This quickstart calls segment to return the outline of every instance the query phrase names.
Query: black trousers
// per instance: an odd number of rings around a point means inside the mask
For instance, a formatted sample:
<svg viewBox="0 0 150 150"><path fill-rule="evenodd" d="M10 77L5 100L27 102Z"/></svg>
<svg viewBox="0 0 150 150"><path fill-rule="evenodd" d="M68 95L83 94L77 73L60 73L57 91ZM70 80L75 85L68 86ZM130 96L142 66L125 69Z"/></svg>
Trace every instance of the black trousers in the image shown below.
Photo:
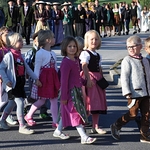
<svg viewBox="0 0 150 150"><path fill-rule="evenodd" d="M26 43L29 44L30 44L30 39L31 29L31 25L26 25L26 22L23 27L22 25L22 33L24 38L25 36Z"/></svg>

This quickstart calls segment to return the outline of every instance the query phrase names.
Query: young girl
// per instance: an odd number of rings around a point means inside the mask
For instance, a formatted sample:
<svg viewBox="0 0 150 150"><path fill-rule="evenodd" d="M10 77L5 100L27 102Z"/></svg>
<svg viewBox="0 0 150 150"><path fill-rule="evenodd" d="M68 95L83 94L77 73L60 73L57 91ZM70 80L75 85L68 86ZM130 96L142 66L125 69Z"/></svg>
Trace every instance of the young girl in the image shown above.
<svg viewBox="0 0 150 150"><path fill-rule="evenodd" d="M1 62L4 56L9 50L6 45L6 36L8 35L9 31L7 27L4 26L0 28L0 62ZM0 110L8 101L8 97L6 92L4 92L4 89L2 92L2 86L1 88L2 83L2 79L0 74ZM13 125L17 124L17 120L16 122L11 114L9 115L8 116L6 120L6 122L12 125Z"/></svg>
<svg viewBox="0 0 150 150"><path fill-rule="evenodd" d="M21 49L23 46L23 41L21 35L17 33L10 33L12 34L8 35L6 39L8 47L10 47L10 52L7 53L4 57L0 65L0 74L2 75L2 79L3 81L2 85L4 89L8 94L8 97L9 101L7 105L4 110L0 119L0 124L3 129L9 129L9 127L6 123L5 121L7 117L16 105L17 105L17 116L19 124L19 133L26 134L30 134L34 133L34 131L29 129L25 126L24 117L23 119L24 113L23 114L24 107L24 103L25 93L24 89L25 81L25 70L27 74L32 77L32 78L38 86L41 86L41 84L39 80L38 80L36 76L26 63L21 54Z"/></svg>
<svg viewBox="0 0 150 150"><path fill-rule="evenodd" d="M78 49L76 40L72 37L66 37L63 41L61 45L61 52L63 56L65 56L62 61L60 68L61 78L61 94L60 98L61 116L58 127L56 129L53 134L54 137L57 137L62 139L66 139L71 138L67 135L66 135L62 132L62 128L64 127L71 126L76 127L76 128L79 133L81 137L81 144L90 144L96 141L96 138L92 138L87 136L82 125L83 123L87 121L87 118L84 105L83 104L83 100L81 96L81 87L82 83L81 82L80 73L79 60L75 58L77 58ZM78 97L75 96L78 95Z"/></svg>
<svg viewBox="0 0 150 150"><path fill-rule="evenodd" d="M95 30L91 30L85 33L85 44L84 51L82 51L79 58L80 58L82 65L83 72L81 74L86 80L87 78L86 95L86 109L88 113L92 115L92 127L93 127L91 131L93 133L104 134L107 132L99 128L98 124L99 120L99 114L106 114L107 107L106 102L106 97L105 90L103 90L96 84L96 80L97 80L101 79L103 75L102 76L101 60L101 56L95 51L100 48L101 44L101 40L99 35Z"/></svg>
<svg viewBox="0 0 150 150"><path fill-rule="evenodd" d="M55 43L55 41L54 34L49 30L40 30L38 34L38 42L40 49L36 52L35 61L35 65L34 72L40 80L42 84L42 87L39 87L38 90L38 100L34 103L32 105L29 111L25 117L25 119L30 127L36 124L36 122L32 119L33 117L33 115L38 108L40 108L44 103L45 105L46 100L49 99L51 104L50 107L51 112L53 121L52 127L56 127L57 118L58 112L58 102L57 98L58 96L58 92L60 88L60 85L57 72L58 71L57 67L56 58L56 54L52 51L51 50L51 45L52 47Z"/></svg>

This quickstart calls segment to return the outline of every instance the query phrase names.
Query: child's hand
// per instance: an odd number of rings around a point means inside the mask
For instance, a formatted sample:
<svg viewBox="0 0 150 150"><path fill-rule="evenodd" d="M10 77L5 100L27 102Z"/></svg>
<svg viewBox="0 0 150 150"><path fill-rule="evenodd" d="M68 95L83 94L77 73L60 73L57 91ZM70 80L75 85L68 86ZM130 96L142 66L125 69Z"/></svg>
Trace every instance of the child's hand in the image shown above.
<svg viewBox="0 0 150 150"><path fill-rule="evenodd" d="M10 82L9 81L6 85L9 87L12 87L12 83Z"/></svg>
<svg viewBox="0 0 150 150"><path fill-rule="evenodd" d="M43 86L42 85L42 83L37 79L35 82L35 84L39 87Z"/></svg>
<svg viewBox="0 0 150 150"><path fill-rule="evenodd" d="M67 104L67 100L63 100L60 102L64 105L66 105Z"/></svg>
<svg viewBox="0 0 150 150"><path fill-rule="evenodd" d="M131 96L133 95L130 94L126 95L126 97L127 99L131 99L133 97Z"/></svg>
<svg viewBox="0 0 150 150"><path fill-rule="evenodd" d="M87 82L87 87L91 88L94 84L92 80L90 79L88 79Z"/></svg>

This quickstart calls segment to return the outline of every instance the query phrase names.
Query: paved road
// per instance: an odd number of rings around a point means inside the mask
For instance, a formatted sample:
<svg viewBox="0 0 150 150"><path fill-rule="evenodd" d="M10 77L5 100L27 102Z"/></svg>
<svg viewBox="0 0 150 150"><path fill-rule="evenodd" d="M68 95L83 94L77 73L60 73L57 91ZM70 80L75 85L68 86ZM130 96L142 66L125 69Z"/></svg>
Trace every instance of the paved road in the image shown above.
<svg viewBox="0 0 150 150"><path fill-rule="evenodd" d="M62 150L60 149L67 150L105 150L144 150L142 149L149 150L150 146L149 144L144 144L139 142L140 135L135 122L133 121L128 124L122 128L121 135L121 141L116 141L111 137L110 130L110 125L121 115L127 111L126 103L126 99L121 95L121 88L115 85L111 79L109 75L109 67L115 62L126 55L127 53L125 46L125 41L128 36L115 36L117 37L102 38L102 47L98 52L102 55L103 61L103 67L104 75L110 83L110 85L106 91L107 97L108 111L108 115L101 115L100 118L99 125L107 131L107 135L90 134L90 127L87 128L87 132L90 136L97 137L97 142L92 145L80 145L80 139L77 132L74 128L69 128L63 131L71 136L71 139L65 141L57 139L52 136L54 129L51 128L52 120L46 121L43 120L38 117L39 111L37 111L34 117L37 122L36 126L31 128L35 129L36 133L32 135L24 135L18 133L18 125L14 126L11 126L11 130L5 131L0 128L0 149L7 150L32 150L30 149L37 150L35 149L42 150ZM62 58L60 55L60 48L55 46L54 50L58 56L59 65ZM140 33L139 36L143 39L149 36L145 34ZM32 46L25 46L22 50L23 53ZM141 52L145 55L144 51Z"/></svg>

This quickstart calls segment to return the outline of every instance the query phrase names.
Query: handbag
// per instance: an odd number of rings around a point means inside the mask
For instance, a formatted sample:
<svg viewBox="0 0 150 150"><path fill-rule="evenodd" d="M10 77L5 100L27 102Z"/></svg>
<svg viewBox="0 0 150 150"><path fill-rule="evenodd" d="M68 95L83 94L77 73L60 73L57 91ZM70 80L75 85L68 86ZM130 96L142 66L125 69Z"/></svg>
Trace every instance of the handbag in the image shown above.
<svg viewBox="0 0 150 150"><path fill-rule="evenodd" d="M102 89L104 90L105 89L109 86L109 84L107 80L103 77L101 79L96 81L97 85Z"/></svg>
<svg viewBox="0 0 150 150"><path fill-rule="evenodd" d="M38 99L38 86L33 83L32 86L30 98L28 98L28 101L33 103L35 101Z"/></svg>

